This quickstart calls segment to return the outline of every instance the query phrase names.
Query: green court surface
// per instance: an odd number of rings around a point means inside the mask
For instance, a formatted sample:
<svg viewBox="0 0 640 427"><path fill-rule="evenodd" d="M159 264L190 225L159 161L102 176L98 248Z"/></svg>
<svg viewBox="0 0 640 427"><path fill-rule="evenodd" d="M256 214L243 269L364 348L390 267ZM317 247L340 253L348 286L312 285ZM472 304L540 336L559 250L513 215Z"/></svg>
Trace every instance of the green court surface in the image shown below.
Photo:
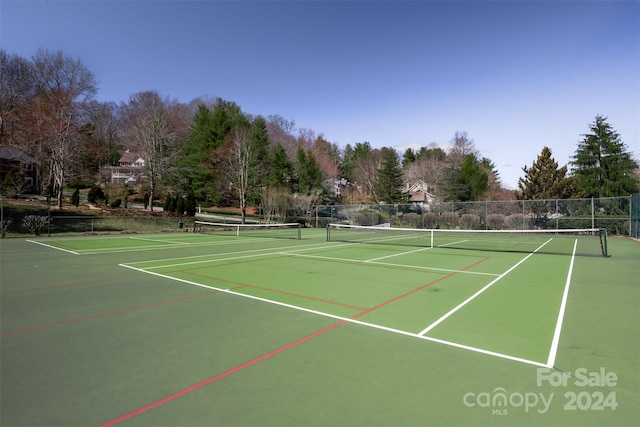
<svg viewBox="0 0 640 427"><path fill-rule="evenodd" d="M328 242L324 230L302 229L302 240L188 233L1 240L0 245L0 357L0 426L422 426L426 425L557 426L635 426L640 425L640 243L624 238L609 238L609 257L583 254L573 239L558 239L544 243L552 251L494 251L360 243Z"/></svg>

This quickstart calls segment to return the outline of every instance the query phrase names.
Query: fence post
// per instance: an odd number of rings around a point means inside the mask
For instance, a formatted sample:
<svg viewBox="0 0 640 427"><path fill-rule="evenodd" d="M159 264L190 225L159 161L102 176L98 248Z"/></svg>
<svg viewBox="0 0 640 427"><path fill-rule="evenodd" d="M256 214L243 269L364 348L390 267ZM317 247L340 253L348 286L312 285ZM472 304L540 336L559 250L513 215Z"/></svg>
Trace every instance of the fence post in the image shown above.
<svg viewBox="0 0 640 427"><path fill-rule="evenodd" d="M633 203L633 195L630 195L629 198L629 237L633 237L632 227L632 223Z"/></svg>
<svg viewBox="0 0 640 427"><path fill-rule="evenodd" d="M591 228L594 229L595 227L595 219L594 214L595 216L594 201L594 197L591 197L591 220L592 218L591 224L592 224Z"/></svg>
<svg viewBox="0 0 640 427"><path fill-rule="evenodd" d="M488 201L485 201L485 216L484 220L485 226L485 230L489 229L488 228Z"/></svg>

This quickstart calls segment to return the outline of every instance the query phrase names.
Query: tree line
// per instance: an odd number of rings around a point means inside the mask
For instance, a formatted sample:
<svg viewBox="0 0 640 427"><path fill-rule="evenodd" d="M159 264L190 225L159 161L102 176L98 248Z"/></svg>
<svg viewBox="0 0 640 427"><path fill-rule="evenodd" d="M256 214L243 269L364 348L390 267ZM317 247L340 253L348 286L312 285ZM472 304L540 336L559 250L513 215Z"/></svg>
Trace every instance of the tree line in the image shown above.
<svg viewBox="0 0 640 427"><path fill-rule="evenodd" d="M251 205L280 206L287 203L311 206L316 203L399 203L407 201L407 183L424 182L430 193L440 200L455 201L620 196L639 191L638 164L606 118L598 115L576 150L570 166L559 167L546 146L531 167L525 166L516 191L504 189L494 162L480 154L466 132L456 132L446 150L435 144L399 153L391 147L373 148L367 140L339 147L311 129L296 128L295 122L276 115L266 117L246 113L235 102L218 98L200 98L184 103L155 91L144 91L130 95L126 103L96 101L98 86L94 75L81 60L57 51L40 50L29 59L0 50L0 143L19 148L41 164L42 185L38 193L52 196L62 208L64 188L80 188L98 185L113 198L143 192L152 210L154 200L186 200L187 210L193 212L196 204L239 207L244 216ZM124 150L135 152L145 160L145 182L138 188L111 184L107 166L116 166ZM2 184L2 193L19 192L19 170Z"/></svg>

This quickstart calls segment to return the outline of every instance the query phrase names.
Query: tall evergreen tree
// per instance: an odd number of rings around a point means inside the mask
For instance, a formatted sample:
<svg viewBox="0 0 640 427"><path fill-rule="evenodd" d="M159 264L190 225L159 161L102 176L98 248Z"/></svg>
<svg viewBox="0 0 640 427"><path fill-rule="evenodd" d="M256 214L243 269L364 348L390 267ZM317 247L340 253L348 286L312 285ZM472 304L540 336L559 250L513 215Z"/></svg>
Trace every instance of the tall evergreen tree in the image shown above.
<svg viewBox="0 0 640 427"><path fill-rule="evenodd" d="M287 155L286 150L282 144L278 143L275 147L273 147L269 156L269 162L267 183L270 187L281 188L285 188L292 190L294 174L293 164Z"/></svg>
<svg viewBox="0 0 640 427"><path fill-rule="evenodd" d="M193 193L194 197L202 200L206 198L208 193L212 192L212 189L208 187L212 181L213 173L209 165L210 152L221 144L213 128L213 122L212 111L205 104L200 104L194 114L189 132L189 138L185 148L185 153L179 160L180 174L185 177L186 182L187 192Z"/></svg>
<svg viewBox="0 0 640 427"><path fill-rule="evenodd" d="M208 199L220 203L225 196L220 189L226 187L220 184L219 179L224 179L222 174L216 171L216 166L212 160L214 153L222 147L232 128L237 127L248 126L248 121L237 104L218 98L212 108L203 104L199 105L191 124L188 141L184 148L184 153L180 160L180 172L184 180L184 190L187 194L193 192L196 199L201 200Z"/></svg>
<svg viewBox="0 0 640 427"><path fill-rule="evenodd" d="M305 195L311 194L312 191L322 187L322 173L321 169L310 150L305 151L302 147L299 147L296 154L298 182L298 190L300 194Z"/></svg>
<svg viewBox="0 0 640 427"><path fill-rule="evenodd" d="M382 147L381 152L382 156L380 168L378 170L377 180L375 186L375 193L379 202L391 204L397 203L403 201L404 196L402 191L403 181L403 175L398 154L393 148Z"/></svg>
<svg viewBox="0 0 640 427"><path fill-rule="evenodd" d="M347 144L342 154L342 158L341 171L343 178L353 182L355 179L354 172L358 165L358 164L367 159L372 151L370 143L365 141L366 142L357 143L352 148L351 144Z"/></svg>
<svg viewBox="0 0 640 427"><path fill-rule="evenodd" d="M484 167L478 160L475 154L467 154L458 168L454 164L449 168L443 190L446 200L451 201L469 201L478 200L486 193L489 188L489 181L487 172Z"/></svg>
<svg viewBox="0 0 640 427"><path fill-rule="evenodd" d="M557 163L552 156L552 152L546 145L531 167L521 167L526 176L519 178L518 189L514 193L517 199L521 200L548 199L554 199L567 198L571 196L571 192L570 180L566 179L567 170L567 166L559 167Z"/></svg>
<svg viewBox="0 0 640 427"><path fill-rule="evenodd" d="M419 156L419 153L417 153L410 147L404 151L402 159L402 166L406 166L406 165L415 161L416 161Z"/></svg>
<svg viewBox="0 0 640 427"><path fill-rule="evenodd" d="M576 184L581 197L608 197L627 196L638 191L640 185L633 175L638 168L638 164L631 156L619 135L607 121L606 117L598 115L590 126L591 133L583 135L583 140L579 143L571 164L577 180Z"/></svg>
<svg viewBox="0 0 640 427"><path fill-rule="evenodd" d="M266 120L261 115L254 118L251 124L250 136L251 152L249 180L248 197L248 203L252 204L259 203L261 195L261 190L266 182L268 175L269 159L268 155L269 147L269 139Z"/></svg>

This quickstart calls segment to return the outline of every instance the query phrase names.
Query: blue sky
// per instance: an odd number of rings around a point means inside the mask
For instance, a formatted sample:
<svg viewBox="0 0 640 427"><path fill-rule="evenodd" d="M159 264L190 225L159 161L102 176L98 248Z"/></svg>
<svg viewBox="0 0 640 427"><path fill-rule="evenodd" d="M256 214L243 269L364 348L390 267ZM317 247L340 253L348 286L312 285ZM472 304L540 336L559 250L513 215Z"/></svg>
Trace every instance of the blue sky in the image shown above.
<svg viewBox="0 0 640 427"><path fill-rule="evenodd" d="M342 147L367 140L374 147L418 148L435 142L445 148L457 131L466 132L482 155L494 161L505 185L515 189L524 165L531 166L546 144L560 165L567 164L597 114L605 115L638 160L640 156L640 2L634 1L300 1L89 1L0 1L0 46L10 53L31 57L40 47L82 59L99 81L98 100L124 102L131 94L152 89L185 102L199 96L220 97L238 103L245 112L267 116L277 114L319 134Z"/></svg>

